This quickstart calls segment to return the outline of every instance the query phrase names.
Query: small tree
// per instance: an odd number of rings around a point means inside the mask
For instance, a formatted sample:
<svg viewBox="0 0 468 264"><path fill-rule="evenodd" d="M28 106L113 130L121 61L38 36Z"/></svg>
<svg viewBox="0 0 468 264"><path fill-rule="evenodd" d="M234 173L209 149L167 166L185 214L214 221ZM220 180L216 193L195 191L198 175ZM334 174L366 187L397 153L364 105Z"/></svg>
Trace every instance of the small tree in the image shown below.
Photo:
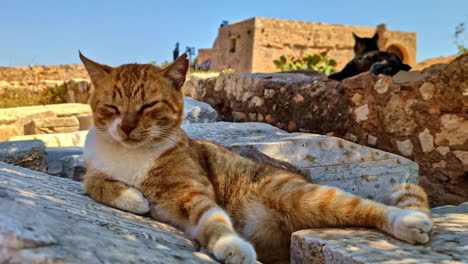
<svg viewBox="0 0 468 264"><path fill-rule="evenodd" d="M455 42L454 40L456 47L457 45L458 53L461 54L467 52L468 52L468 48L466 48L462 39L462 35L465 31L465 22L462 22L456 26L454 36Z"/></svg>

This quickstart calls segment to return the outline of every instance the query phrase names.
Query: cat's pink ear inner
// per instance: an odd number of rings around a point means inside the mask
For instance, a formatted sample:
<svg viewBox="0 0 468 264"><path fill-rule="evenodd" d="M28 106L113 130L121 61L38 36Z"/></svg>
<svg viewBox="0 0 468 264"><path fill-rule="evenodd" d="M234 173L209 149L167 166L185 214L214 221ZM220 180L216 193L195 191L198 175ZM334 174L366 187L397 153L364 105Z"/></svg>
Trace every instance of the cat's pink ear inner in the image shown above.
<svg viewBox="0 0 468 264"><path fill-rule="evenodd" d="M189 67L189 62L185 53L178 58L170 65L164 69L164 76L168 78L173 82L175 87L179 90L181 88L185 81L187 72Z"/></svg>
<svg viewBox="0 0 468 264"><path fill-rule="evenodd" d="M112 67L95 62L87 58L80 52L79 53L80 59L83 63L93 83L102 78L109 73L112 69Z"/></svg>

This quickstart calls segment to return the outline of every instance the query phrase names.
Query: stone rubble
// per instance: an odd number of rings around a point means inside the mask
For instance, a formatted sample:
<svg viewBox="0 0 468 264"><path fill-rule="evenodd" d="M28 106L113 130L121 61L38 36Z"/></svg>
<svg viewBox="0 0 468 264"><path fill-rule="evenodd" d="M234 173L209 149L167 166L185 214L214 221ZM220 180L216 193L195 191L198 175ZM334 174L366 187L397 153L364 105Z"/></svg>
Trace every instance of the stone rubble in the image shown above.
<svg viewBox="0 0 468 264"><path fill-rule="evenodd" d="M87 116L92 115L90 106L85 104L69 103L71 104L61 104L37 106L20 107L12 108L0 108L0 141L5 141L14 136L48 133L54 133L73 132L78 131L81 127L89 129L89 125L79 123L82 119L76 118L79 116ZM13 126L17 130L13 134L4 132L12 129Z"/></svg>

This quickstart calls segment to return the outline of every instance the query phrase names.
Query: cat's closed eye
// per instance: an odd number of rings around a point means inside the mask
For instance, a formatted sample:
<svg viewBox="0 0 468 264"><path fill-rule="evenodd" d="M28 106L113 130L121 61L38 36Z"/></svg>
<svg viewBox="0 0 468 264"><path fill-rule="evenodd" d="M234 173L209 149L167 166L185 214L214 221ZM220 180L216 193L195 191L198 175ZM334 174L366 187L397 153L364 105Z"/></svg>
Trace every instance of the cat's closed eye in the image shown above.
<svg viewBox="0 0 468 264"><path fill-rule="evenodd" d="M117 106L108 104L103 105L108 108L113 110L116 114L120 114L120 112Z"/></svg>
<svg viewBox="0 0 468 264"><path fill-rule="evenodd" d="M158 104L160 102L158 101L154 101L152 102L144 105L140 108L140 112L144 112L143 111L152 107Z"/></svg>

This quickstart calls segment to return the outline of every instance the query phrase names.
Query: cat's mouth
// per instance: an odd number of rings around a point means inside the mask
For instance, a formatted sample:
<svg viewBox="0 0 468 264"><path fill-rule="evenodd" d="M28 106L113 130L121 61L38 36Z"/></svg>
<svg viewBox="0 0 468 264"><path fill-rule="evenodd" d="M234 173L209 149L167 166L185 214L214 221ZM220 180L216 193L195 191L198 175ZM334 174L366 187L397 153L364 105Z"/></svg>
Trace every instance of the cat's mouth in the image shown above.
<svg viewBox="0 0 468 264"><path fill-rule="evenodd" d="M121 144L127 147L131 148L135 148L140 146L146 142L145 140L141 139L137 139L129 138L130 137L118 140Z"/></svg>

